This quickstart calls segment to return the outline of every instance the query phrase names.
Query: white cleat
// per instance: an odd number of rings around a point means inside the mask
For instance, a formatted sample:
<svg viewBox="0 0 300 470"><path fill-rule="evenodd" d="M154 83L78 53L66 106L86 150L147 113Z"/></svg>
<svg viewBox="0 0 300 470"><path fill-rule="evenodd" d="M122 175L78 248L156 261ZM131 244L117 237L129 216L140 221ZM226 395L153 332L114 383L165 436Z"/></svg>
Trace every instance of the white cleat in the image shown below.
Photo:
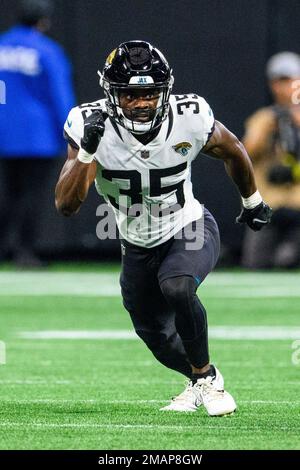
<svg viewBox="0 0 300 470"><path fill-rule="evenodd" d="M209 376L205 378L198 379L194 386L191 381L189 381L185 390L181 394L174 398L172 400L170 404L160 409L162 411L195 412L203 404L210 416L221 416L233 413L236 409L236 405L234 399L228 392L224 391L224 381L222 376L218 369L215 367L216 376L214 377Z"/></svg>
<svg viewBox="0 0 300 470"><path fill-rule="evenodd" d="M229 393L224 390L224 382L223 378L221 374L217 368L215 368L216 372L216 376L214 377L209 376L205 378L198 379L196 383L193 387L196 391L197 390L202 403L210 416L222 416L226 415L231 414L235 411L237 407L235 402L233 398Z"/></svg>
<svg viewBox="0 0 300 470"><path fill-rule="evenodd" d="M194 390L194 385L193 387L192 381L189 381L184 391L179 395L173 398L170 404L160 409L160 411L167 411L190 412L195 412L202 403L201 399L200 399L198 391Z"/></svg>

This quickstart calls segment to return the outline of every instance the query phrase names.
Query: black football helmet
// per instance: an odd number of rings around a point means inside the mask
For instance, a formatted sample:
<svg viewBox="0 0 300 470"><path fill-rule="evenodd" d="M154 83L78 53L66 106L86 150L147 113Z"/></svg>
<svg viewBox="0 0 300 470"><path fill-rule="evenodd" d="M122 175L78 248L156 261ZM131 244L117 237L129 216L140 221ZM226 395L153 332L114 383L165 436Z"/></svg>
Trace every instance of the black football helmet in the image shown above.
<svg viewBox="0 0 300 470"><path fill-rule="evenodd" d="M106 104L108 113L111 119L115 122L131 132L141 134L149 132L161 125L168 115L169 107L169 99L174 81L173 75L168 63L162 53L147 42L134 40L122 43L115 49L110 54L107 58L104 67L103 72L98 71L100 78L100 85L104 90L107 100ZM142 122L133 119L136 117L132 111L130 118L125 115L119 101L119 92L133 89L146 89L150 91L155 91L159 96L156 111L149 110L149 120Z"/></svg>

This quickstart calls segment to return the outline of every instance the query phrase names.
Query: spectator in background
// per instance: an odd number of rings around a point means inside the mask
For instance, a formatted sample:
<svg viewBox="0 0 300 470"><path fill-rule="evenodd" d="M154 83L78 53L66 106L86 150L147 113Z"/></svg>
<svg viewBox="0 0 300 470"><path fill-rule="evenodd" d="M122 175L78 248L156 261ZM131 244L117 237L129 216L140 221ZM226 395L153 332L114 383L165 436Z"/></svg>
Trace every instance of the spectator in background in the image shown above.
<svg viewBox="0 0 300 470"><path fill-rule="evenodd" d="M256 269L274 267L287 268L299 265L300 257L300 106L298 102L299 96L300 77L300 56L291 52L282 52L271 57L267 63L266 72L269 84L274 100L274 105L257 110L246 122L246 131L243 142L253 162L257 183L263 198L269 202L274 211L271 223L262 233L257 234L249 230L246 231L243 244L242 263L245 267Z"/></svg>
<svg viewBox="0 0 300 470"><path fill-rule="evenodd" d="M8 250L12 251L13 261L20 266L40 266L40 261L35 252L36 231L41 213L43 191L55 159L66 152L61 130L69 110L74 104L74 96L71 78L71 66L62 49L58 44L44 34L50 27L54 6L51 0L23 0L20 5L18 24L0 36L0 79L6 83L6 104L0 106L0 169L3 181L1 189L0 214L0 250L4 258Z"/></svg>

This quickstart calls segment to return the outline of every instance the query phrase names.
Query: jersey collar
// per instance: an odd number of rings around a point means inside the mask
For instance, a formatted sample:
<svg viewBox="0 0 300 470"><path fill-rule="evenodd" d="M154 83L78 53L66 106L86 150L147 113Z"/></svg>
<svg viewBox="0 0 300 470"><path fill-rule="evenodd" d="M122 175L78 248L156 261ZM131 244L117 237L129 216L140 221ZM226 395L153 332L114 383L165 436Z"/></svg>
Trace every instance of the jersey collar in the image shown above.
<svg viewBox="0 0 300 470"><path fill-rule="evenodd" d="M153 150L162 145L168 138L171 132L173 125L173 112L171 106L170 107L168 117L162 124L160 129L158 133L153 140L145 145L140 142L134 135L127 130L122 127L111 120L112 125L115 131L119 137L126 145L138 150L142 149Z"/></svg>

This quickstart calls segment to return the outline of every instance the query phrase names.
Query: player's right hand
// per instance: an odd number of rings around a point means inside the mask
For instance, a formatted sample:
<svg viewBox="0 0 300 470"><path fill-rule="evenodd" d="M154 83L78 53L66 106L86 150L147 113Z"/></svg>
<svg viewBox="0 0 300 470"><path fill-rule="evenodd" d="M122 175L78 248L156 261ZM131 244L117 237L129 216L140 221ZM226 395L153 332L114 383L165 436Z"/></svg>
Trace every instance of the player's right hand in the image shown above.
<svg viewBox="0 0 300 470"><path fill-rule="evenodd" d="M83 136L81 140L81 148L91 155L95 154L101 139L104 133L105 127L102 111L100 109L92 112L92 114L86 118L85 117L84 124L84 132Z"/></svg>

